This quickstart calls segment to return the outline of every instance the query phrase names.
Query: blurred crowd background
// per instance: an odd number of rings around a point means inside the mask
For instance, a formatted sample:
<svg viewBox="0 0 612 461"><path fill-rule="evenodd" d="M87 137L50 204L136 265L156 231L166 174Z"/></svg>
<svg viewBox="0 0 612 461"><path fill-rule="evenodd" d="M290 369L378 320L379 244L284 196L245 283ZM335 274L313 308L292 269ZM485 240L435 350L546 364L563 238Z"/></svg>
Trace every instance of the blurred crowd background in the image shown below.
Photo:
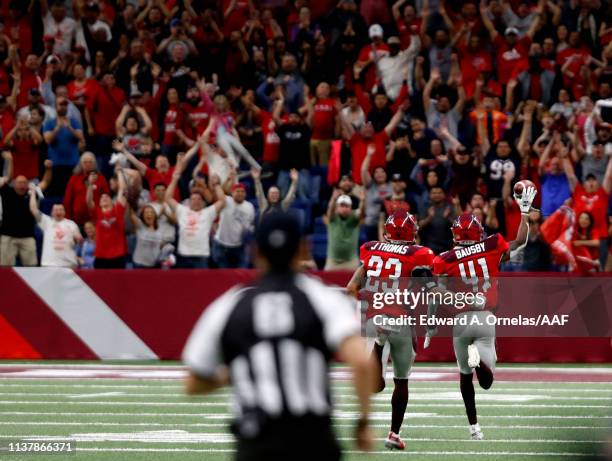
<svg viewBox="0 0 612 461"><path fill-rule="evenodd" d="M513 186L519 179L529 179L538 186L537 209L530 214L530 241L520 256L503 265L506 271L566 271L586 274L610 269L612 161L612 9L606 0L503 1L381 0L64 0L0 0L0 266L53 266L92 268L151 267L250 267L252 234L263 214L289 209L300 221L308 243L302 254L304 268L356 269L360 243L383 238L383 221L398 207L418 216L420 242L439 253L452 247L451 223L458 214L469 210L481 220L489 234L500 231L508 241L515 238L521 213L512 198Z"/></svg>

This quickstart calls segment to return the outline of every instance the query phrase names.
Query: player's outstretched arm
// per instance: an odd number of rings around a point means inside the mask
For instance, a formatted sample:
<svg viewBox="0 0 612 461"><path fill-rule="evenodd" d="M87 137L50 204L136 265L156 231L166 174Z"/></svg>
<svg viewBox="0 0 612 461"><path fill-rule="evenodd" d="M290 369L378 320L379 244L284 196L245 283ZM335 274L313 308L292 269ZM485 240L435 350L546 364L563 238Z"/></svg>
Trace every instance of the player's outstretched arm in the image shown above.
<svg viewBox="0 0 612 461"><path fill-rule="evenodd" d="M526 188L520 196L515 194L514 198L518 205L521 211L521 220L516 239L509 244L509 257L512 258L515 254L517 252L526 246L529 234L529 213L531 209L533 201L537 193L536 187L531 186Z"/></svg>

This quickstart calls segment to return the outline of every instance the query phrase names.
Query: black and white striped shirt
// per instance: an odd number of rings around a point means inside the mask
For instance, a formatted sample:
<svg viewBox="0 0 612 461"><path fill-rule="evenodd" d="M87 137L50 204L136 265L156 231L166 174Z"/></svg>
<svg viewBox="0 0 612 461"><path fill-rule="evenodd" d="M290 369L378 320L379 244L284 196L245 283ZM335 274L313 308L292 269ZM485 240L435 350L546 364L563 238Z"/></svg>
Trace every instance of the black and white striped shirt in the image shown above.
<svg viewBox="0 0 612 461"><path fill-rule="evenodd" d="M229 367L234 396L234 412L237 436L252 439L272 427L285 426L291 421L310 421L319 424L330 419L331 407L328 372L329 360L343 340L360 332L354 303L337 289L330 288L314 278L301 274L265 275L256 286L233 288L219 298L206 309L197 323L188 341L183 354L183 361L192 372L204 378L213 376L223 363Z"/></svg>

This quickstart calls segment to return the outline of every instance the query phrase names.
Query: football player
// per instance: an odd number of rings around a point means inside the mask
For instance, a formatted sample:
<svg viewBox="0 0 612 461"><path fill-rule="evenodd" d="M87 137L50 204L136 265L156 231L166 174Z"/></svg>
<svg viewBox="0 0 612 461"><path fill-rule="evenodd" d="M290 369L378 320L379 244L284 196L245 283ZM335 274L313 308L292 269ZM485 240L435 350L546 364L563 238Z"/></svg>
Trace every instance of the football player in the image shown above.
<svg viewBox="0 0 612 461"><path fill-rule="evenodd" d="M369 241L360 247L360 258L362 265L357 269L347 287L348 292L358 297L362 282L366 282L364 291L369 294L397 289L400 283L400 278L415 277L424 277L431 282L434 253L428 248L415 244L418 227L415 217L402 209L397 209L387 220L384 227L384 241ZM387 325L380 325L383 319L375 324L374 317L400 317L410 312L402 305L390 305L379 311L374 310L370 307L366 312L366 332L370 338L376 338L370 345L379 367L379 383L376 392L381 392L385 387L384 375L386 366L382 360L384 346L388 341L394 372L394 389L391 402L392 408L392 416L391 427L384 445L389 449L405 449L405 443L400 437L400 431L408 401L408 377L416 355L413 340L412 328L408 326L398 327Z"/></svg>
<svg viewBox="0 0 612 461"><path fill-rule="evenodd" d="M507 242L501 234L497 233L485 238L484 227L472 213L464 213L457 218L451 228L455 247L437 256L434 260L433 273L437 275L458 278L449 281L456 289L459 284L459 291L467 285L470 291L481 291L485 301L462 310L457 315L469 317L465 326L455 325L453 331L453 342L454 350L460 372L460 389L466 410L471 438L478 441L484 438L481 428L477 421L474 386L472 381L474 369L479 383L483 389L489 389L493 383L496 360L495 339L495 325L491 318L493 309L497 306L497 288L495 280L498 274L500 263L512 257L526 245L529 231L528 216L537 191L532 185L524 189L520 196L515 193L514 197L521 211L521 221L515 241ZM478 317L477 321L472 322L473 317Z"/></svg>

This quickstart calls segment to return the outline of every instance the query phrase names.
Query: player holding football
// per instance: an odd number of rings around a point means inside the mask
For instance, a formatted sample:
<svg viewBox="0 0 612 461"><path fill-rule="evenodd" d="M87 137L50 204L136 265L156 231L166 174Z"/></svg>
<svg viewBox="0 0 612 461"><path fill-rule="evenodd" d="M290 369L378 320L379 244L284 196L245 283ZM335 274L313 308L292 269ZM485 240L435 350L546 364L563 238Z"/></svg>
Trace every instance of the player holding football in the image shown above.
<svg viewBox="0 0 612 461"><path fill-rule="evenodd" d="M387 219L385 226L384 241L371 241L362 245L360 252L361 267L357 269L347 287L348 292L356 296L365 281L365 291L372 293L383 291L396 290L402 277L425 277L431 281L434 253L428 248L415 244L418 228L415 217L402 209L398 209ZM376 311L369 308L366 314L367 321L366 330L368 337L374 337L373 350L379 370L379 385L375 392L381 392L385 386L384 372L386 367L382 360L384 345L389 343L394 372L394 389L391 402L392 408L392 418L390 431L384 445L389 449L405 450L406 444L400 437L400 431L408 401L408 377L416 355L414 347L412 331L410 327L396 327L375 325L374 317L399 317L408 313L404 306L386 306L385 311Z"/></svg>
<svg viewBox="0 0 612 461"><path fill-rule="evenodd" d="M521 181L515 186L514 197L521 211L521 220L516 239L508 243L501 234L497 233L485 238L483 226L472 213L464 213L457 218L451 228L455 245L453 249L443 253L435 258L433 271L435 275L461 278L460 286L470 285L470 290L486 292L486 304L461 311L457 316L469 316L466 326L455 325L453 332L453 346L460 372L460 389L468 417L470 435L473 440L482 440L484 436L478 423L475 401L475 392L472 380L474 368L480 385L484 389L489 389L493 383L496 360L495 341L495 325L485 321L497 304L497 286L490 281L498 275L500 263L512 257L527 244L529 230L528 215L537 192L531 181ZM477 323L471 324L472 317L478 317Z"/></svg>

